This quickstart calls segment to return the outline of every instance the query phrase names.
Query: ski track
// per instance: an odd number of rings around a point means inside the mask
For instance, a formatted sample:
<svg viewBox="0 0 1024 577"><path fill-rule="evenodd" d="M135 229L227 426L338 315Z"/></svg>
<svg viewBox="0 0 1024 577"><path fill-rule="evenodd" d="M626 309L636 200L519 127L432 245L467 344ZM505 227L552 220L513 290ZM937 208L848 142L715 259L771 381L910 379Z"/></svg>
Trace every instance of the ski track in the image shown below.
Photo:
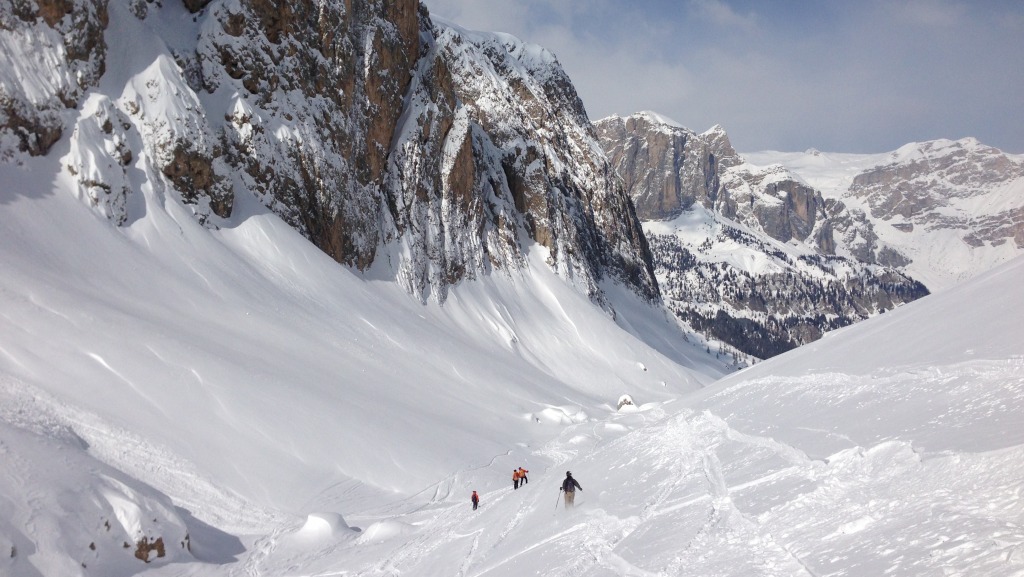
<svg viewBox="0 0 1024 577"><path fill-rule="evenodd" d="M481 531L476 531L474 535L473 541L470 548L465 557L459 569L457 577L464 577L467 575L473 560L475 554L479 548Z"/></svg>
<svg viewBox="0 0 1024 577"><path fill-rule="evenodd" d="M344 538L300 554L280 545L298 529L294 521L257 509L200 477L191 465L162 448L23 385L0 382L0 417L13 425L82 444L95 456L149 483L185 506L192 504L220 527L241 523L257 537L237 563L224 567L220 574L241 577L291 575L368 577L428 574L443 565L459 577L507 574L518 560L550 550L565 556L556 573L569 576L608 574L643 577L691 574L737 574L817 577L828 574L853 575L843 562L850 550L821 544L889 523L915 504L915 496L931 493L943 496L928 515L905 515L911 519L929 519L926 526L914 525L917 538L883 551L856 549L858 555L898 555L887 565L898 573L935 571L948 566L975 568L992 575L1024 576L1024 508L1019 478L999 477L999 463L1024 458L1022 445L986 454L921 454L907 441L885 441L869 448L855 447L820 461L777 439L742 432L711 411L685 412L663 420L664 411L654 411L610 430L605 420L568 426L560 437L533 451L533 462L546 462L533 479L542 486L566 466L583 467L594 452L643 457L644 475L655 474L652 494L633 514L608 512L612 508L585 502L562 522L570 523L510 554L511 539L537 511L551 507L545 492L504 488L485 494L487 506L513 511L496 533L486 528L465 528L475 515L455 494L464 475L493 468L500 454L487 465L458 472L411 497L354 516L414 528L408 536L366 542L372 553L358 557L360 548ZM674 527L679 541L669 558L644 559L618 547L628 540L642 543L650 527ZM761 503L756 514L742 509L751 488L789 482L803 483L776 501ZM1 442L0 454L5 460L4 477L24 487L32 482ZM1000 481L976 492L970 472L985 472ZM947 526L979 528L975 540L943 530ZM677 526L679 514L694 514L699 505L707 509L693 524ZM931 553L907 560L899 552L900 546ZM185 565L178 574L202 574L201 566ZM331 499L356 490L335 485ZM310 500L329 510L330 498ZM30 537L35 528L31 518L24 525ZM876 570L879 562L858 569ZM27 489L30 500L40 497Z"/></svg>
<svg viewBox="0 0 1024 577"><path fill-rule="evenodd" d="M816 573L789 548L771 535L756 518L749 517L736 504L731 493L791 475L820 476L827 466L793 447L769 438L746 434L732 428L724 420L708 412L696 415L681 415L658 427L657 434L670 440L658 446L657 461L672 469L672 481L662 484L637 515L619 519L602 509L584 509L586 519L552 535L541 539L516 554L489 565L480 550L496 551L520 527L533 509L542 506L537 495L522 500L499 534L486 544L480 531L474 532L456 573L463 577L487 574L535 550L557 542L579 543L579 553L559 573L566 575L586 575L600 571L632 576L676 575L699 560L702 550L724 544L735 547L738 542L756 543L746 553L747 561L761 567L767 575L780 571L785 574L816 577ZM703 522L674 557L657 569L640 567L616 552L617 546L651 521L702 499L708 500L708 510ZM418 525L418 535L402 544L383 561L356 573L360 575L385 575L416 574L416 568L438 550L453 541L469 537L457 531L465 520L462 503L443 508ZM716 447L730 440L752 452L770 452L789 465L730 487L716 452ZM564 440L546 445L533 453L552 461L546 471L556 471L587 451L565 451ZM706 486L705 494L678 504L666 505L695 474L703 475ZM624 452L636 449L635 444L646 445L645 441L626 434L607 443L608 448L622 443ZM487 499L494 506L523 493L505 488ZM595 447L603 442L598 426L590 426ZM450 491L440 491L440 483L435 490L435 497L447 497ZM570 427L566 434L574 439L577 427ZM484 566L474 569L478 557Z"/></svg>
<svg viewBox="0 0 1024 577"><path fill-rule="evenodd" d="M737 440L757 448L769 448L790 460L807 461L800 453L787 446L738 433L712 414L705 413L695 421L698 426L710 425L711 436L698 447L701 452L701 472L706 480L709 509L702 525L683 548L681 553L673 558L661 571L662 575L678 575L683 567L693 564L693 553L705 550L714 545L716 539L728 542L741 541L748 544L747 556L757 558L757 565L774 569L786 567L789 574L813 575L800 560L764 532L757 521L748 517L738 506L732 497L733 488L728 485L715 446L725 439ZM750 486L764 481L757 479L742 485ZM668 510L658 513L666 514Z"/></svg>
<svg viewBox="0 0 1024 577"><path fill-rule="evenodd" d="M273 553L277 546L278 540L284 530L279 527L270 534L256 540L245 559L240 569L233 569L230 574L233 576L242 573L249 577L260 577L263 573L260 568Z"/></svg>

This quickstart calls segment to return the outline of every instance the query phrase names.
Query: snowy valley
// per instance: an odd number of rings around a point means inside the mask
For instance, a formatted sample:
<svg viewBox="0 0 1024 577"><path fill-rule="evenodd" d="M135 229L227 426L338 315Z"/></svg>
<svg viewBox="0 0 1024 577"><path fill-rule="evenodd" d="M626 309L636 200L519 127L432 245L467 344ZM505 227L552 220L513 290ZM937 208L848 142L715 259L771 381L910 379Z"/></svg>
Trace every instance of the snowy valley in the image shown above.
<svg viewBox="0 0 1024 577"><path fill-rule="evenodd" d="M687 192L662 220L645 213L552 53L507 35L472 32L436 19L419 2L291 2L284 18L257 0L0 1L0 549L0 575L15 577L166 577L611 575L1024 575L1024 259L1012 239L1020 179L1008 176L992 198L958 200L946 223L979 214L978 258L930 295L909 294L920 271L884 263L897 238L914 238L940 220L936 215L866 248L836 233L831 254L815 203L837 198L861 210L888 205L873 176L854 201L834 165L812 170L820 155L736 155L722 129L703 134ZM694 249L689 258L787 278L787 267L804 279L769 287L785 294L801 282L843 280L850 288L835 310L863 320L756 365L695 330L672 304L704 302L670 290L663 236ZM786 304L797 314L823 316L808 290ZM916 263L963 264L921 256L936 236L901 250ZM583 488L566 510L559 487L569 469ZM791 169L802 188L754 189ZM885 162L827 156L862 172ZM514 490L510 471L528 468L529 482ZM784 210L797 197L810 199L811 212ZM921 161L908 149L896 160Z"/></svg>
<svg viewBox="0 0 1024 577"><path fill-rule="evenodd" d="M0 440L5 462L1 484L3 568L9 575L841 575L1020 574L1024 569L1024 534L1020 479L1024 471L1024 347L1021 258L968 282L845 329L714 383L721 371L696 343L672 350L667 317L627 292L617 296L615 321L553 274L532 273L512 283L494 279L458 286L444 306L418 303L392 282L374 281L340 268L276 217L260 210L213 234L171 204L171 215L156 209L125 233L114 231L69 196L26 188L4 205L3 364ZM584 487L570 512L560 504L558 485L569 469ZM529 484L513 491L510 469L529 468ZM629 333L664 338L660 352ZM468 497L473 489L483 497L480 510L472 512ZM616 408L620 395L630 394L637 405ZM139 554L139 540L163 545ZM39 225L59 216L61 231Z"/></svg>

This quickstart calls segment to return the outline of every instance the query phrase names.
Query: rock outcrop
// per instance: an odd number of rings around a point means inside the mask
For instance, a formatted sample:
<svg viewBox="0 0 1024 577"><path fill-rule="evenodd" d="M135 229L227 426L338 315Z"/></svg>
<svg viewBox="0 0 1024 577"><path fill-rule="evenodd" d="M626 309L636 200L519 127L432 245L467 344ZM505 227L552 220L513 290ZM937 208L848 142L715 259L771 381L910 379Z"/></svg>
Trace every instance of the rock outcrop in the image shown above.
<svg viewBox="0 0 1024 577"><path fill-rule="evenodd" d="M735 202L721 185L720 174L724 168L737 165L742 161L731 145L724 130L717 126L700 135L650 113L639 113L625 118L614 116L595 122L602 144L611 162L635 204L638 215L642 220L660 220L673 218L697 202L707 207L729 214L735 211Z"/></svg>
<svg viewBox="0 0 1024 577"><path fill-rule="evenodd" d="M909 261L904 254L879 241L868 216L834 199L825 199L821 192L781 165L761 167L749 164L734 151L724 130L719 125L700 135L652 113L639 113L627 118L611 117L595 123L606 152L648 225L657 273L665 302L687 325L732 349L735 359L766 358L820 338L824 332L853 323L929 293L923 285L897 270L872 266L900 267ZM671 223L686 213L677 226Z"/></svg>
<svg viewBox="0 0 1024 577"><path fill-rule="evenodd" d="M64 134L62 110L77 107L87 90L96 85L105 70L106 45L104 35L108 23L107 0L6 0L0 3L0 161L13 161L20 153L35 156L46 154L54 143Z"/></svg>

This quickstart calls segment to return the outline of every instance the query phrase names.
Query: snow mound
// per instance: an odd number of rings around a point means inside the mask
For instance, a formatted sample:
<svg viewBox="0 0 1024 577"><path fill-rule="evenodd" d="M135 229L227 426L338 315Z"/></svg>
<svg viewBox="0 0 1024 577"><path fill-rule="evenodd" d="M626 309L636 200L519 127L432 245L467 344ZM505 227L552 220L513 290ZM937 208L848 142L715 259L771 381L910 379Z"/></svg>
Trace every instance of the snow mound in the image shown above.
<svg viewBox="0 0 1024 577"><path fill-rule="evenodd" d="M0 575L63 575L68 576L101 575L116 577L134 575L146 566L193 560L189 530L168 497L93 458L80 443L18 427L7 420L0 418L0 454L4 463L4 473L0 478L0 546L9 557L0 564Z"/></svg>
<svg viewBox="0 0 1024 577"><path fill-rule="evenodd" d="M296 534L297 537L307 540L318 540L337 537L339 535L347 533L353 530L346 522L342 515L335 513L311 513L302 527Z"/></svg>
<svg viewBox="0 0 1024 577"><path fill-rule="evenodd" d="M528 414L526 417L539 423L564 425L568 425L585 422L590 419L587 413L577 406L569 407L564 406L560 407L551 406L537 412Z"/></svg>

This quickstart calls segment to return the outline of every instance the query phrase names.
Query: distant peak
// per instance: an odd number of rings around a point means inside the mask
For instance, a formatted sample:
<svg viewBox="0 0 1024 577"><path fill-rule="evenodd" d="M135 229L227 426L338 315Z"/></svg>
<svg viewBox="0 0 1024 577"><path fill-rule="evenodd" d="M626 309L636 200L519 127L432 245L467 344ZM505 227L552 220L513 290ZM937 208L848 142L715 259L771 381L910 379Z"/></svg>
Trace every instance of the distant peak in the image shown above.
<svg viewBox="0 0 1024 577"><path fill-rule="evenodd" d="M666 125L671 127L684 129L687 128L680 123L664 115L651 111L641 111L632 115L635 117L644 118L653 123Z"/></svg>
<svg viewBox="0 0 1024 577"><path fill-rule="evenodd" d="M704 135L725 134L726 132L724 128L721 124L715 124L710 128L703 133Z"/></svg>

